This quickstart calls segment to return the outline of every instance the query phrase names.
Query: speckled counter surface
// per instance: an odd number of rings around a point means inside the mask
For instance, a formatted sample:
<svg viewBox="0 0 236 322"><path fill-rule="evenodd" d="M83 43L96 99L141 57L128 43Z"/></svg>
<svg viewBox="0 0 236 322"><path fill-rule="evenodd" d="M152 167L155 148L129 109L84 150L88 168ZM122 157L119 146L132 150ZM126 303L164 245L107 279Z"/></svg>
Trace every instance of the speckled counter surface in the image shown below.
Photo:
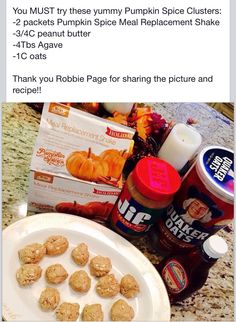
<svg viewBox="0 0 236 322"><path fill-rule="evenodd" d="M25 215L24 206L27 198L29 167L34 144L38 131L40 120L40 115L25 104L3 104L2 110L3 136L3 204L2 213L3 229L7 226ZM233 269L233 234L232 227L227 231L223 230L218 234L225 238L229 247L229 251L226 256L218 261L216 265L211 269L209 277L204 287L189 299L178 305L172 306L172 321L234 321L234 315ZM227 124L219 119L218 129L209 138L209 142L233 148L233 123ZM179 104L155 104L156 110L168 120L175 119L177 109ZM150 247L146 239L146 237L133 243L155 264L162 258L156 255Z"/></svg>

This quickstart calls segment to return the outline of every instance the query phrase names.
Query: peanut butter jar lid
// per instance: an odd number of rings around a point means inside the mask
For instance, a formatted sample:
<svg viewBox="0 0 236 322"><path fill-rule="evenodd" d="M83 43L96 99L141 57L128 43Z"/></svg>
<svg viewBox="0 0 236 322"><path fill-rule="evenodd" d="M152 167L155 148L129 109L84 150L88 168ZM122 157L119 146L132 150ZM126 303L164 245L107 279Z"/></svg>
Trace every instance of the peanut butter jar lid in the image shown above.
<svg viewBox="0 0 236 322"><path fill-rule="evenodd" d="M141 194L150 199L158 201L171 200L174 195L179 189L181 184L181 180L179 175L177 171L171 165L165 161L155 157L145 157L138 162L132 174L132 178L135 185L137 189Z"/></svg>

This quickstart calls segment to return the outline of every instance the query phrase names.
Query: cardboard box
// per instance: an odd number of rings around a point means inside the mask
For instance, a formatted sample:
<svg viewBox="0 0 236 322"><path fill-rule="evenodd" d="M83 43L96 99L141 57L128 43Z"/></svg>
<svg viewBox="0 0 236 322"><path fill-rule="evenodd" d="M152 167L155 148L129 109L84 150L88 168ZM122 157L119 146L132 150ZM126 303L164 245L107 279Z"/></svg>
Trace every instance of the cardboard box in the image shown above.
<svg viewBox="0 0 236 322"><path fill-rule="evenodd" d="M120 192L120 189L111 186L85 182L80 180L63 178L44 172L31 171L30 174L28 200L28 210L36 212L56 212L69 213L91 219L103 223L107 220L113 206L117 199Z"/></svg>
<svg viewBox="0 0 236 322"><path fill-rule="evenodd" d="M65 178L75 178L86 181L100 183L105 183L114 186L121 186L121 176L124 164L126 160L132 151L134 130L116 123L108 121L98 117L71 107L57 103L48 103L44 105L40 126L39 133L34 150L31 165L32 170L47 172Z"/></svg>

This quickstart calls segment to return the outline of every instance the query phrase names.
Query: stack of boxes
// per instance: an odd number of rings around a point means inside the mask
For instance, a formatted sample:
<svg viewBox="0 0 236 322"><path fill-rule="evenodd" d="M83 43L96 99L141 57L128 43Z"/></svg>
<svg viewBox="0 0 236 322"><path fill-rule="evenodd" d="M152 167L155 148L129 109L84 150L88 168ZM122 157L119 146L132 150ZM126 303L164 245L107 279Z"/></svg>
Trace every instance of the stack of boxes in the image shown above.
<svg viewBox="0 0 236 322"><path fill-rule="evenodd" d="M70 213L76 214L93 218L91 211L91 203L103 206L103 205L114 204L120 192L122 185L122 171L125 161L132 151L134 130L130 128L111 122L74 108L57 103L44 104L39 133L36 142L31 163L31 167L28 202L28 209L35 212L51 212L65 210Z"/></svg>

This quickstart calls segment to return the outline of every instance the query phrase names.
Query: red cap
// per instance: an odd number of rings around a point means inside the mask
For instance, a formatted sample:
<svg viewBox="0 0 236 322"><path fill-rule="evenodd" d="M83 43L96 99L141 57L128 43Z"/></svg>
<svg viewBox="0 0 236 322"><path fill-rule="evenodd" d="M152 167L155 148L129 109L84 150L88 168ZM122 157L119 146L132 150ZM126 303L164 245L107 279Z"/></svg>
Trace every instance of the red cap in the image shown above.
<svg viewBox="0 0 236 322"><path fill-rule="evenodd" d="M145 157L138 162L132 174L132 178L135 185L141 194L150 199L159 201L158 200L162 201L171 199L178 190L181 184L181 180L179 175L177 171L171 165L165 161L155 157Z"/></svg>

